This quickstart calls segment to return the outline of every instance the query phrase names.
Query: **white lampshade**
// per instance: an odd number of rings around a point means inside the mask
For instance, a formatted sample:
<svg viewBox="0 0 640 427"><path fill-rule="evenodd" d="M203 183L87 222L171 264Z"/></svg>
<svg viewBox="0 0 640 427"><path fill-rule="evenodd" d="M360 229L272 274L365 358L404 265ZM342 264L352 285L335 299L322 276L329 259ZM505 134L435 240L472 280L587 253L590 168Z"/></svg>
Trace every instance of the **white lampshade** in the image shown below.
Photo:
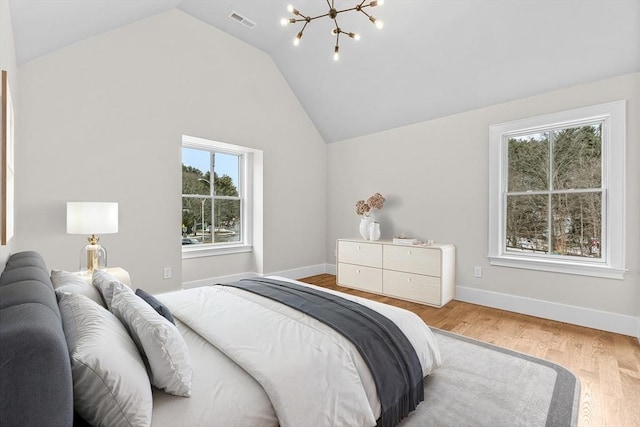
<svg viewBox="0 0 640 427"><path fill-rule="evenodd" d="M118 232L118 203L112 202L67 202L67 234L109 234Z"/></svg>

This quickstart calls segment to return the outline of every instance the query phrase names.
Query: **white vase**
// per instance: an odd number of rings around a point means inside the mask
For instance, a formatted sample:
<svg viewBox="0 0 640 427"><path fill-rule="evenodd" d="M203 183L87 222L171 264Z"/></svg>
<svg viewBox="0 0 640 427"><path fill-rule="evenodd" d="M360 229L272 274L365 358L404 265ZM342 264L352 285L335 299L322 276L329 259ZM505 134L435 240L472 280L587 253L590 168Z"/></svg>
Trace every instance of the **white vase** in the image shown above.
<svg viewBox="0 0 640 427"><path fill-rule="evenodd" d="M376 241L380 239L381 233L380 228L380 224L376 222L371 222L369 225L369 239L372 241Z"/></svg>
<svg viewBox="0 0 640 427"><path fill-rule="evenodd" d="M360 223L359 230L359 232L361 236L364 240L369 240L369 227L373 220L371 217L367 216L362 216Z"/></svg>

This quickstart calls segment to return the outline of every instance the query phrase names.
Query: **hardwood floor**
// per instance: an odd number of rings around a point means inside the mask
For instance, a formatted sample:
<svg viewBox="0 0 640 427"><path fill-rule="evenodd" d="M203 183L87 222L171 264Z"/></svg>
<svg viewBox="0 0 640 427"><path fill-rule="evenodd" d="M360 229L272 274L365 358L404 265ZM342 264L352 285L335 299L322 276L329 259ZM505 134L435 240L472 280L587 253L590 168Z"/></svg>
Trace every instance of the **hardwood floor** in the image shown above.
<svg viewBox="0 0 640 427"><path fill-rule="evenodd" d="M636 338L505 311L457 301L452 301L440 309L346 288L336 285L335 276L326 274L306 278L301 281L351 294L365 297L407 309L416 313L429 325L551 361L565 367L580 378L581 390L578 426L610 427L629 427L640 426L640 346Z"/></svg>

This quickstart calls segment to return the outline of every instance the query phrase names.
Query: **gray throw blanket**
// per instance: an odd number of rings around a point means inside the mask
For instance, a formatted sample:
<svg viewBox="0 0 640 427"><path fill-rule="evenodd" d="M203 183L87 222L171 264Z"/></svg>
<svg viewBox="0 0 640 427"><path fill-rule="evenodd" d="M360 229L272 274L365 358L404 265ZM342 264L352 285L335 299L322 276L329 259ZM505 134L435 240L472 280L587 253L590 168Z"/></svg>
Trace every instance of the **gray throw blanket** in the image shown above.
<svg viewBox="0 0 640 427"><path fill-rule="evenodd" d="M421 365L413 347L406 337L396 324L384 316L369 308L329 293L287 282L270 279L246 279L238 282L226 284L276 301L298 310L328 325L352 342L366 363L375 382L381 405L381 414L377 425L384 427L394 426L420 403L424 398L423 382Z"/></svg>

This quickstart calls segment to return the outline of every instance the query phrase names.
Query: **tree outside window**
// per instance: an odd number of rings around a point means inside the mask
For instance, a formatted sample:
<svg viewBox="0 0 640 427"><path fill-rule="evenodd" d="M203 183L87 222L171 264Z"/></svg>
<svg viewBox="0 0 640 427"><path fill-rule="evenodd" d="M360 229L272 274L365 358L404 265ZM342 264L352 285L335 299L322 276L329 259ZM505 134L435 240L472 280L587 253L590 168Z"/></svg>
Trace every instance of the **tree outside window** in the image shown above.
<svg viewBox="0 0 640 427"><path fill-rule="evenodd" d="M242 219L241 174L242 155L188 147L183 147L182 180L182 245L201 244L212 244L236 242L242 241Z"/></svg>
<svg viewBox="0 0 640 427"><path fill-rule="evenodd" d="M597 122L586 125L510 137L508 141L508 162L506 202L506 224L505 243L507 252L525 252L552 255L598 258L602 258L602 123Z"/></svg>

